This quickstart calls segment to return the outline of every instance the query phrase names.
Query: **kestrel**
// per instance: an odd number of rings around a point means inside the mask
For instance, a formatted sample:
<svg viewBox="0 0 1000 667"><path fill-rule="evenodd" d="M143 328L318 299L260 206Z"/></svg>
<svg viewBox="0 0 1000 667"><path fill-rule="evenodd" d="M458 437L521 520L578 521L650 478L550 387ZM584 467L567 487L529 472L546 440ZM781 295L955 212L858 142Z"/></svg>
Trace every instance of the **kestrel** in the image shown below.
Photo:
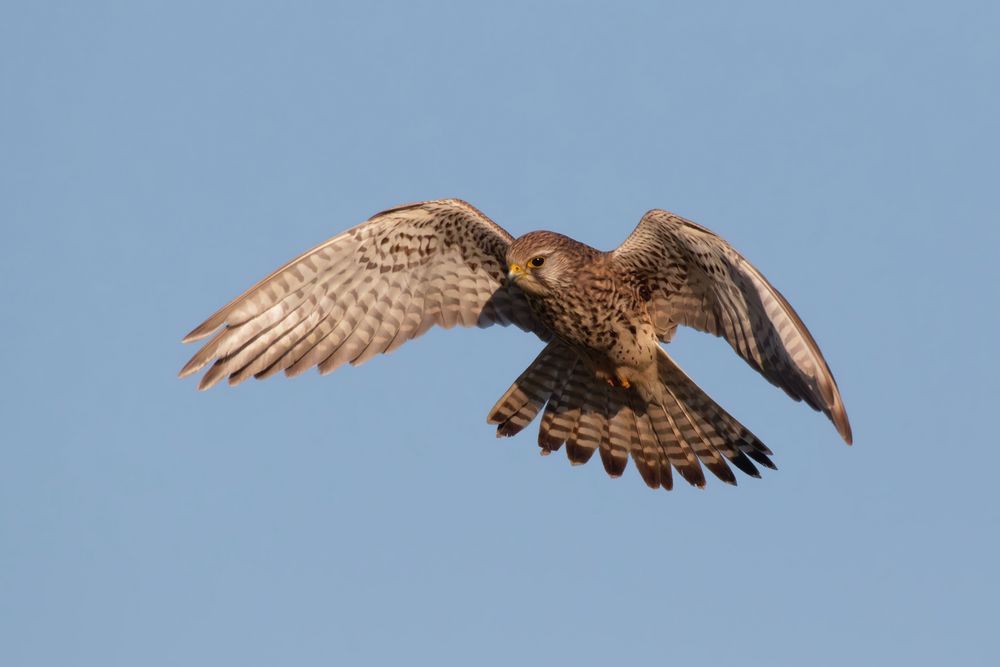
<svg viewBox="0 0 1000 667"><path fill-rule="evenodd" d="M630 456L644 481L652 488L673 488L672 468L693 486L705 486L704 466L724 482L737 483L729 463L750 476L760 477L754 462L773 469L770 449L698 387L663 350L680 324L723 337L746 362L792 398L826 414L848 445L852 440L850 425L835 381L815 341L788 302L744 257L711 231L664 210L651 210L619 248L606 253L554 232L534 231L516 239L471 205L453 198L392 208L304 253L249 289L188 334L185 343L215 334L179 372L183 378L213 362L198 387L209 388L225 377L233 386L252 376L260 380L281 371L292 377L315 365L324 375L346 362L357 365L424 333L431 327L514 325L537 336L547 344L487 415L500 437L516 435L542 411L538 443L544 455L564 445L570 462L582 465L598 450L605 469L613 478L622 475Z"/></svg>

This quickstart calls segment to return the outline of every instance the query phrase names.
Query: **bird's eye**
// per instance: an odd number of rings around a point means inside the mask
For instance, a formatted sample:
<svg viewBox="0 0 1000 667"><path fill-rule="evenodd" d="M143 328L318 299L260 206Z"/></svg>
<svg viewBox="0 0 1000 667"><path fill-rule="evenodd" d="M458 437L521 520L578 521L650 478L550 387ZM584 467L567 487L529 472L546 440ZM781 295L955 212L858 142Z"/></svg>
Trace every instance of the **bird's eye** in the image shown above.
<svg viewBox="0 0 1000 667"><path fill-rule="evenodd" d="M532 268L538 268L542 266L545 261L543 257L534 257L528 261L528 266Z"/></svg>

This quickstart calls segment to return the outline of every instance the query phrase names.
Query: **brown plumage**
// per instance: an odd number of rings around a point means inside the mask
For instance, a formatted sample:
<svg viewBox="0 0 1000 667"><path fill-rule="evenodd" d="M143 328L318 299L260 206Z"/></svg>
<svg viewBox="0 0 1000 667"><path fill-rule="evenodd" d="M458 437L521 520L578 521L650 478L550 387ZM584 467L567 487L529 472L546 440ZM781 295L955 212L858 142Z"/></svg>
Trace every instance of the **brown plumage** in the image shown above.
<svg viewBox="0 0 1000 667"><path fill-rule="evenodd" d="M180 371L182 378L212 364L198 386L204 389L227 377L231 385L283 371L291 377L315 365L325 374L346 362L358 364L420 335L432 326L513 324L549 343L489 412L499 436L514 436L541 413L538 442L544 455L565 446L571 463L586 463L597 451L608 474L620 477L631 458L648 486L671 489L674 470L695 487L705 485L703 466L726 483L736 482L729 464L754 477L760 476L755 463L774 469L769 449L690 380L661 347L681 324L724 337L753 368L792 397L826 413L847 443L851 442L850 426L835 382L814 340L788 303L753 266L723 240L702 227L665 211L651 210L621 247L605 253L554 232L531 232L516 240L472 206L460 200L440 200L399 207L379 214L293 260L209 318L184 339L187 343L217 332Z"/></svg>

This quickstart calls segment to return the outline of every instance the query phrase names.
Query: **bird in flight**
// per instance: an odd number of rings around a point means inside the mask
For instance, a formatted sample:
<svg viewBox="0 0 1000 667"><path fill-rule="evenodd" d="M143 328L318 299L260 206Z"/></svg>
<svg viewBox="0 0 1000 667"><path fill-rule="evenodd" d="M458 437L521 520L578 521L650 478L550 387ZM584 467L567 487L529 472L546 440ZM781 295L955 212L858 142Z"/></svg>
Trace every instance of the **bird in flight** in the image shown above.
<svg viewBox="0 0 1000 667"><path fill-rule="evenodd" d="M313 248L271 274L203 322L183 339L188 343L213 335L179 372L182 378L209 366L198 387L205 390L226 377L232 386L250 377L262 379L282 371L291 378L316 365L325 375L345 363L360 364L380 353L387 353L435 326L516 325L547 344L490 411L487 421L497 425L497 436L514 436L541 413L538 442L542 455L564 447L571 463L585 464L597 450L608 474L618 478L631 458L647 486L671 490L674 471L693 486L705 486L703 466L725 483L737 483L730 464L750 476L760 477L756 464L774 469L771 450L692 381L663 349L680 324L723 337L750 366L794 399L826 414L848 445L852 442L851 428L836 382L814 339L785 298L735 248L705 228L664 210L650 210L622 245L606 253L558 233L535 230L516 239L473 206L455 198L400 206L383 212Z"/></svg>

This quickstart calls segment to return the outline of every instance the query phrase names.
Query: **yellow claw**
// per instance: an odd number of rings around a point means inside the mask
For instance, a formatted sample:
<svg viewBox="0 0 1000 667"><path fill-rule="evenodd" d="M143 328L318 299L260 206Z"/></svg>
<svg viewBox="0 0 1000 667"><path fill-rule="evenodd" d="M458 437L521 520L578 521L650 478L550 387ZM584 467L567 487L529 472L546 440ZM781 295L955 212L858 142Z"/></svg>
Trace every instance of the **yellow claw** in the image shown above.
<svg viewBox="0 0 1000 667"><path fill-rule="evenodd" d="M624 375L618 374L617 377L622 387L626 389L630 388L630 384L628 380Z"/></svg>

